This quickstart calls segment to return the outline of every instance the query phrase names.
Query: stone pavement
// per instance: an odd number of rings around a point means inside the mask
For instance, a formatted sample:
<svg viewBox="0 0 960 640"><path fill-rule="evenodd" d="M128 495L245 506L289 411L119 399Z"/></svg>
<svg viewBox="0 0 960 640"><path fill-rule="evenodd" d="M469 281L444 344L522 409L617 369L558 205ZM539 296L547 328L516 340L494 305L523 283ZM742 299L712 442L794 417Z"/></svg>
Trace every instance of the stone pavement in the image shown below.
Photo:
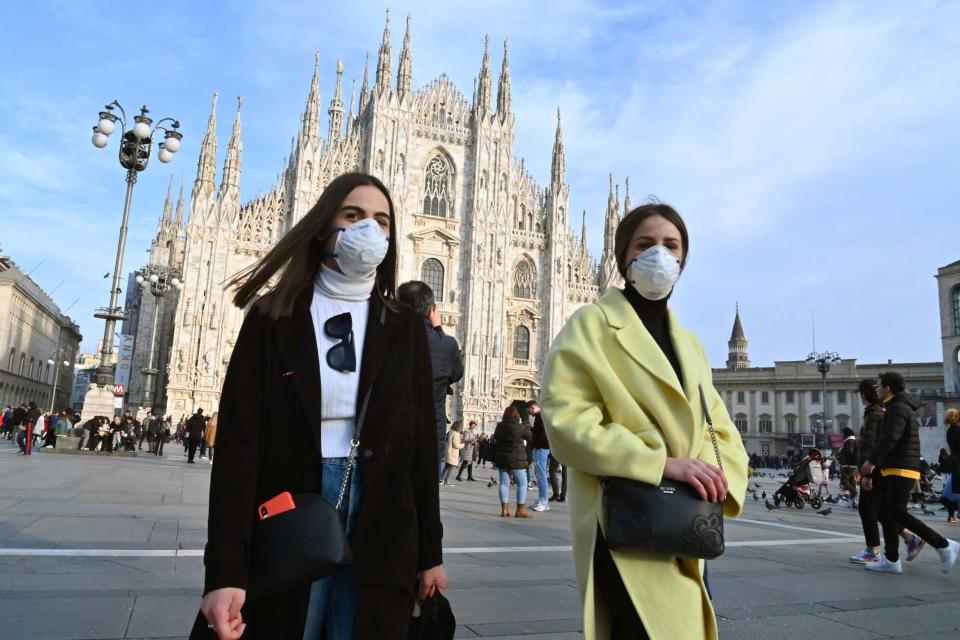
<svg viewBox="0 0 960 640"><path fill-rule="evenodd" d="M0 440L0 638L7 640L185 638L199 602L210 465L186 465L176 444L162 460L148 454L130 458L56 456L42 451L24 459ZM863 546L854 511L835 507L831 516L817 516L810 508L770 511L749 497L744 518L727 524L728 552L709 566L722 639L844 638L960 638L960 569L942 576L935 552L927 550L899 576L869 574L845 559ZM496 489L486 487L491 470L480 469L477 482L441 489L450 598L458 621L458 638L561 640L582 638L579 604L569 547L566 504L526 521L499 518ZM946 524L940 511L925 518L945 534L960 538L960 527ZM773 478L758 478L768 495L780 484Z"/></svg>

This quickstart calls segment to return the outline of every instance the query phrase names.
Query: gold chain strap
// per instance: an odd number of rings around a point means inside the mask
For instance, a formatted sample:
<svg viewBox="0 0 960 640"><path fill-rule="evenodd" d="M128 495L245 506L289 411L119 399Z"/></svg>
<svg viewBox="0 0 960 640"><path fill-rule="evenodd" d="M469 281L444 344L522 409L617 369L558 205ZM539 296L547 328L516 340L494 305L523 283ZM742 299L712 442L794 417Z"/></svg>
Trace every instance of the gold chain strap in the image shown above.
<svg viewBox="0 0 960 640"><path fill-rule="evenodd" d="M711 417L707 405L702 385L699 385L699 391L705 418L707 423L718 464L721 471L723 471L723 467L717 438Z"/></svg>

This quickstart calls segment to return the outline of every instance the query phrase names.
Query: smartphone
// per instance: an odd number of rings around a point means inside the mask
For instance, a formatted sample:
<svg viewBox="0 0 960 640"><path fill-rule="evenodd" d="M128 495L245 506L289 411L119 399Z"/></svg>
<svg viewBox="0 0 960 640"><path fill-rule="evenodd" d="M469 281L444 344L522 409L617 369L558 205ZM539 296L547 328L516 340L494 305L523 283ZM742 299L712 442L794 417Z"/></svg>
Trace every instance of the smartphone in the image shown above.
<svg viewBox="0 0 960 640"><path fill-rule="evenodd" d="M258 510L259 518L263 520L294 509L295 505L292 496L289 492L283 492L260 505Z"/></svg>

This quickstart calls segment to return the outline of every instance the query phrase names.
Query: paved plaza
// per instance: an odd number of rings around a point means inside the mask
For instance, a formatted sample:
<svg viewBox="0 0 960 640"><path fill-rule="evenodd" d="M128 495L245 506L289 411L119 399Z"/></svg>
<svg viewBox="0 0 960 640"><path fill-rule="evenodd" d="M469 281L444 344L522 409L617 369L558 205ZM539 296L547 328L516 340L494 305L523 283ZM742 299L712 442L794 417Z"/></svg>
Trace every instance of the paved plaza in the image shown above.
<svg viewBox="0 0 960 640"><path fill-rule="evenodd" d="M145 453L136 458L55 455L41 450L28 459L17 455L7 441L0 441L0 638L11 640L185 638L199 603L210 465L187 465L176 444L163 459ZM846 558L863 546L855 511L835 507L831 516L817 516L810 508L767 511L761 501L748 500L744 518L727 524L728 551L709 566L722 639L843 638L922 638L928 640L960 637L960 570L944 577L935 552L927 550L899 576L872 575ZM565 640L581 638L580 612L569 545L567 505L558 505L528 521L499 518L496 488L487 486L491 469L480 469L477 482L441 489L449 595L458 621L458 638ZM947 525L942 511L924 518L946 535L960 537L960 527ZM771 494L779 483L773 478L760 477L761 488Z"/></svg>

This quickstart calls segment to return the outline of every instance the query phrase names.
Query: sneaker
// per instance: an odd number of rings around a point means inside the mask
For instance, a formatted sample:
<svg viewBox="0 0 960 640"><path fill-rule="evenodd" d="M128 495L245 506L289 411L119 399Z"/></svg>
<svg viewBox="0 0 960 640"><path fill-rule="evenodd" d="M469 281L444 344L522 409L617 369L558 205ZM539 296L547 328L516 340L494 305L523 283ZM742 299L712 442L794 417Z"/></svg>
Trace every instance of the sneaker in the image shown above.
<svg viewBox="0 0 960 640"><path fill-rule="evenodd" d="M443 486L447 486L451 487L456 486L455 483L449 482L445 482L444 481Z"/></svg>
<svg viewBox="0 0 960 640"><path fill-rule="evenodd" d="M550 510L549 506L545 504L538 503L538 504L532 507L532 510L538 512L545 512Z"/></svg>
<svg viewBox="0 0 960 640"><path fill-rule="evenodd" d="M884 573L901 574L903 573L901 562L899 559L895 562L891 562L884 556L880 556L880 560L865 565L866 570L875 572Z"/></svg>
<svg viewBox="0 0 960 640"><path fill-rule="evenodd" d="M948 516L947 521L948 524L954 524L958 521L956 516Z"/></svg>
<svg viewBox="0 0 960 640"><path fill-rule="evenodd" d="M849 559L851 563L862 564L867 564L879 561L879 554L875 552L871 551L869 547L865 547L862 551L855 555L850 557Z"/></svg>
<svg viewBox="0 0 960 640"><path fill-rule="evenodd" d="M960 542L953 540L948 540L948 545L946 548L937 550L938 553L942 562L942 572L947 573L952 569L960 553Z"/></svg>
<svg viewBox="0 0 960 640"><path fill-rule="evenodd" d="M907 542L907 561L912 561L919 555L926 543L925 541L915 534L914 534L910 541Z"/></svg>

